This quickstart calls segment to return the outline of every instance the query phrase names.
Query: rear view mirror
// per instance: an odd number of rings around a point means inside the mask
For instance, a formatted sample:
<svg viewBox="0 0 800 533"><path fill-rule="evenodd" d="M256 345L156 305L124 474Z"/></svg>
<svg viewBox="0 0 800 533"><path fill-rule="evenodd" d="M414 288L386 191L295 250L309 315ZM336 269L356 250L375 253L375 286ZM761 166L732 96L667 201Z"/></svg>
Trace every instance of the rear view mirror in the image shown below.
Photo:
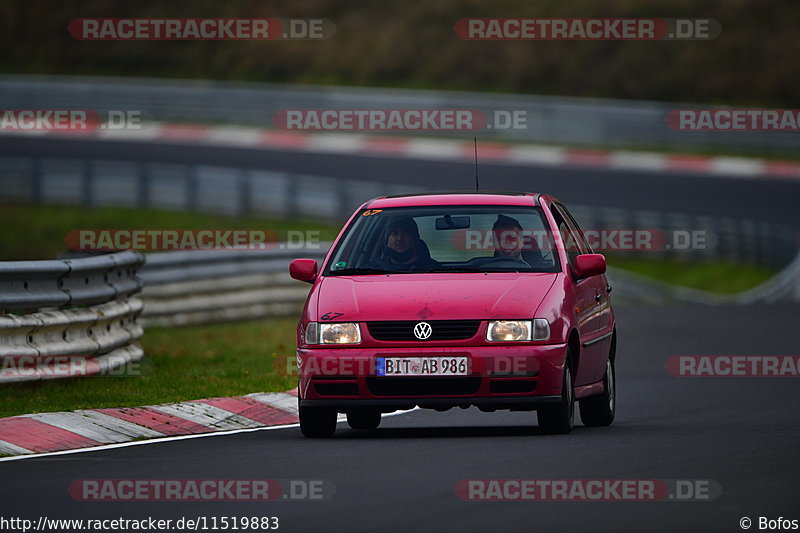
<svg viewBox="0 0 800 533"><path fill-rule="evenodd" d="M601 254L583 254L576 257L574 271L575 275L580 278L586 278L602 274L606 272L606 258Z"/></svg>
<svg viewBox="0 0 800 533"><path fill-rule="evenodd" d="M318 265L316 260L310 259L294 259L289 266L289 272L291 277L297 280L312 283L316 279L318 270Z"/></svg>
<svg viewBox="0 0 800 533"><path fill-rule="evenodd" d="M470 226L470 216L454 216L446 215L442 217L435 219L435 226L436 230L445 230L468 229Z"/></svg>

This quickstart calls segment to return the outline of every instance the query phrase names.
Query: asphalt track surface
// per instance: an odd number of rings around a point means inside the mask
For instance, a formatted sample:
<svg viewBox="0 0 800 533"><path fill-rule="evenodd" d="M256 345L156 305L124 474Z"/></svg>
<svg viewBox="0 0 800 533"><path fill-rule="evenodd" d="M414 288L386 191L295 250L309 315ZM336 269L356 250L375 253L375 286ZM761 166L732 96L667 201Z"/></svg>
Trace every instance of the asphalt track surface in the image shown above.
<svg viewBox="0 0 800 533"><path fill-rule="evenodd" d="M796 354L800 341L796 321L800 307L792 305L744 307L618 307L618 413L616 422L609 428L577 428L567 436L545 436L537 430L534 413L481 413L476 410L416 411L385 419L376 432L354 431L341 422L333 439L303 439L296 427L0 463L0 514L4 516L95 519L198 516L278 516L282 531L632 531L741 531L738 520L747 515L757 525L759 517L800 519L797 492L800 457L800 399L797 378L676 378L666 372L664 363L671 354ZM720 483L722 494L712 501L604 502L473 502L458 500L453 489L458 480L478 478L573 479L710 479ZM67 493L68 484L77 479L126 479L149 479L323 479L335 485L336 495L325 501L225 502L76 502Z"/></svg>
<svg viewBox="0 0 800 533"><path fill-rule="evenodd" d="M669 172L648 172L570 167L538 167L495 164L485 161L480 163L481 188L485 190L518 190L553 194L566 204L581 204L753 219L800 228L800 212L797 207L800 196L800 180L752 179ZM320 153L290 152L275 150L172 144L161 144L55 138L3 137L0 141L0 156L36 156L60 158L101 158L107 160L141 161L241 167L407 184L438 190L471 189L474 185L474 165L470 162L441 161Z"/></svg>

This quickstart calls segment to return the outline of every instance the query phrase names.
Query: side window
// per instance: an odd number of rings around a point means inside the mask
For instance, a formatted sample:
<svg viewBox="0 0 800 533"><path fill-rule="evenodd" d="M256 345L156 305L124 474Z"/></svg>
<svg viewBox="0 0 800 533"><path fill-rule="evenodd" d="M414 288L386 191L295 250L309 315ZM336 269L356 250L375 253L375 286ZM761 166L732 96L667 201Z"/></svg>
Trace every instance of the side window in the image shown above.
<svg viewBox="0 0 800 533"><path fill-rule="evenodd" d="M585 239L584 233L567 208L562 204L556 204L558 208L564 215L566 222L576 235L583 253L594 253L593 249L588 244Z"/></svg>
<svg viewBox="0 0 800 533"><path fill-rule="evenodd" d="M582 239L576 238L573 234L572 228L570 228L561 212L557 209L555 205L551 205L551 212L556 222L558 230L562 238L570 266L573 268L575 267L575 258L582 253L586 251L582 251L580 243Z"/></svg>

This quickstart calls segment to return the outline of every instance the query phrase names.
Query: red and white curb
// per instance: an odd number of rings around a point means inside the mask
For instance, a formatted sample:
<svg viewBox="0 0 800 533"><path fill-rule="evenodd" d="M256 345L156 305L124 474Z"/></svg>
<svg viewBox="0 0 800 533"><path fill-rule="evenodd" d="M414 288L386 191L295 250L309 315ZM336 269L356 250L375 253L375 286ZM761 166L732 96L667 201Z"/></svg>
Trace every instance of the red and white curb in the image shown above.
<svg viewBox="0 0 800 533"><path fill-rule="evenodd" d="M193 435L297 424L297 389L281 393L257 393L235 397L216 398L132 408L109 408L23 415L0 419L0 454L13 456L45 453L96 447L145 439L156 439L181 435Z"/></svg>
<svg viewBox="0 0 800 533"><path fill-rule="evenodd" d="M451 161L473 161L474 147L472 141L431 138L325 132L313 133L264 129L239 126L150 123L141 129L100 129L83 132L52 130L27 132L11 130L0 130L3 135L56 135L72 138L88 138L101 140L151 142L234 147L320 153L329 153ZM591 150L529 144L518 144L495 142L481 142L479 146L479 159L494 163L525 166L560 166L654 172L682 172L715 176L746 178L772 178L800 180L800 162L735 157L687 155L618 150Z"/></svg>

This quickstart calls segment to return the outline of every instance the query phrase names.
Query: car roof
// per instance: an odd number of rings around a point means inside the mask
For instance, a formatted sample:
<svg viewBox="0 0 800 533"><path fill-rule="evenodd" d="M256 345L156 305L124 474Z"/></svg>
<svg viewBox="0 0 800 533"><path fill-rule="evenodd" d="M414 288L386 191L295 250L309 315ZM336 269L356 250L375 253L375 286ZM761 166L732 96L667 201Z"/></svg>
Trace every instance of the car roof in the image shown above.
<svg viewBox="0 0 800 533"><path fill-rule="evenodd" d="M364 204L363 208L377 209L395 207L421 206L460 205L502 205L525 206L537 206L539 194L527 192L497 191L446 191L444 192L429 192L392 196L387 196L375 198Z"/></svg>

